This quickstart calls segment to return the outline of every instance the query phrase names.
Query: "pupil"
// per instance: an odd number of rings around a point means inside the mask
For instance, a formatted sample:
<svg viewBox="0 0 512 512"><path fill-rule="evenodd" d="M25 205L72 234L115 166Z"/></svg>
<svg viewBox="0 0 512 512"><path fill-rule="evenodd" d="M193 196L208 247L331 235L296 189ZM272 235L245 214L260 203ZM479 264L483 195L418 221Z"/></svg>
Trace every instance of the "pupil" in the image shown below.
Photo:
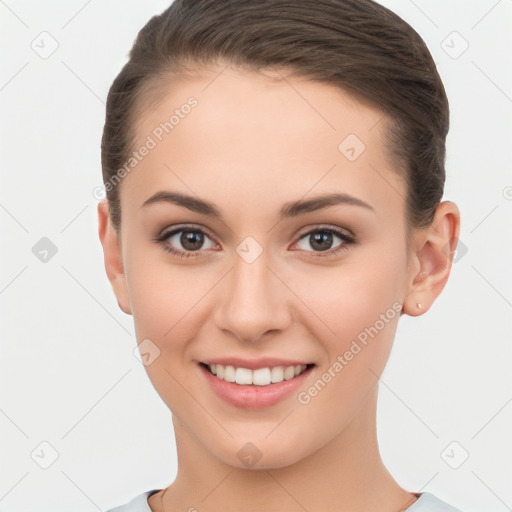
<svg viewBox="0 0 512 512"><path fill-rule="evenodd" d="M332 234L328 233L315 233L312 237L311 245L314 249L316 244L318 249L321 251L329 249L332 242Z"/></svg>
<svg viewBox="0 0 512 512"><path fill-rule="evenodd" d="M182 245L185 249L193 251L198 249L202 246L203 240L203 236L201 233L186 231L184 231L180 237L180 241Z"/></svg>

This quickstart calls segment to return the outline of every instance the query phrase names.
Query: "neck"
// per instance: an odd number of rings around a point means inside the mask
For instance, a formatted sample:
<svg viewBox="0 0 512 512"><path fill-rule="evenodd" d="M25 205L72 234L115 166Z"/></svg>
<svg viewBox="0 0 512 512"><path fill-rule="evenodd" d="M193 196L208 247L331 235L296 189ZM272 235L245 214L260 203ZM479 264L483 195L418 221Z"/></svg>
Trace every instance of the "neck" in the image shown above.
<svg viewBox="0 0 512 512"><path fill-rule="evenodd" d="M243 509L247 511L294 512L301 509L306 510L365 512L398 512L407 508L417 499L417 495L406 492L395 481L385 467L380 457L376 432L376 417L377 387L375 387L352 423L319 450L289 466L269 469L242 469L225 464L212 456L193 438L176 417L173 417L178 449L178 473L174 482L162 493L153 496L149 503L155 512L171 512L195 508L204 512L221 510L231 512Z"/></svg>

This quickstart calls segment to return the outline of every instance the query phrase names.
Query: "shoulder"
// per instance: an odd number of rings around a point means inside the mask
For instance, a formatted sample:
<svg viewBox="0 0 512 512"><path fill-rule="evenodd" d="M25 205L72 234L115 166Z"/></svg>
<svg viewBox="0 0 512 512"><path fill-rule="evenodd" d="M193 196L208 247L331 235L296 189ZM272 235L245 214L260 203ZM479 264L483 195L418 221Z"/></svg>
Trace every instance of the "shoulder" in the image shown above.
<svg viewBox="0 0 512 512"><path fill-rule="evenodd" d="M425 491L424 493L421 493L419 498L411 507L407 508L404 512L463 512L457 509L441 500L434 495Z"/></svg>
<svg viewBox="0 0 512 512"><path fill-rule="evenodd" d="M153 494L157 493L161 489L155 489L146 491L138 495L131 500L127 503L108 510L107 512L152 512L152 511L148 503L148 498Z"/></svg>

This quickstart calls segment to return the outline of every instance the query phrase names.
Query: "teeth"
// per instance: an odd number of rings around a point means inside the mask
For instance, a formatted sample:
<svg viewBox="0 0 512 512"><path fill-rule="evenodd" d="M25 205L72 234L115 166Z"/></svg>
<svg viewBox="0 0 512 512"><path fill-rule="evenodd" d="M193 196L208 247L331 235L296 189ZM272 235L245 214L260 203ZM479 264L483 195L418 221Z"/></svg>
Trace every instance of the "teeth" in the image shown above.
<svg viewBox="0 0 512 512"><path fill-rule="evenodd" d="M232 366L226 366L224 369L224 380L227 382L235 382L235 368Z"/></svg>
<svg viewBox="0 0 512 512"><path fill-rule="evenodd" d="M284 370L282 366L278 366L271 369L271 381L272 383L276 383L280 382L284 380Z"/></svg>
<svg viewBox="0 0 512 512"><path fill-rule="evenodd" d="M263 386L271 384L271 372L270 368L263 368L252 371L252 383L255 385Z"/></svg>
<svg viewBox="0 0 512 512"><path fill-rule="evenodd" d="M261 368L255 370L251 370L246 368L236 368L229 365L225 366L218 364L207 365L212 374L227 382L234 382L240 385L252 385L265 386L274 383L278 383L284 380L289 380L302 373L308 367L305 365L299 365L286 367L282 366Z"/></svg>
<svg viewBox="0 0 512 512"><path fill-rule="evenodd" d="M293 366L288 366L290 367L286 367L284 371L284 378L285 380L289 380L293 378L295 375L295 367Z"/></svg>

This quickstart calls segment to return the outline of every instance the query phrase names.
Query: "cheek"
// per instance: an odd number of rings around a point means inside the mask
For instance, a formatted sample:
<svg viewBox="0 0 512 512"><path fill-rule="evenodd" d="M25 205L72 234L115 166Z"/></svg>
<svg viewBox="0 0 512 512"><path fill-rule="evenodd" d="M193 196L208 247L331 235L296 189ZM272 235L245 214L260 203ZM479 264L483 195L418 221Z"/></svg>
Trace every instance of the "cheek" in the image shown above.
<svg viewBox="0 0 512 512"><path fill-rule="evenodd" d="M192 266L186 267L149 259L135 253L131 258L132 268L128 280L132 304L133 318L137 342L149 339L156 347L157 357L149 364L145 365L146 372L155 389L172 412L186 416L187 407L190 406L188 394L183 389L193 389L198 375L189 371L192 367L188 356L191 343L197 336L198 328L207 316L202 299L214 285L214 276L208 276L203 272L194 270Z"/></svg>
<svg viewBox="0 0 512 512"><path fill-rule="evenodd" d="M145 268L141 268L139 273L131 278L130 284L133 315L135 325L140 331L140 335L147 337L153 336L158 340L163 340L171 337L175 338L175 333L181 329L187 322L187 314L193 314L193 309L201 294L201 287L189 282L185 283L183 278L178 276L176 272L168 272L166 276L152 276L151 271L144 273Z"/></svg>
<svg viewBox="0 0 512 512"><path fill-rule="evenodd" d="M163 355L169 355L174 365L178 362L176 355L182 352L188 341L193 340L199 326L205 322L208 313L205 309L206 299L218 279L218 275L206 266L182 265L170 262L170 258L163 251L158 251L154 249L146 251L134 251L128 258L129 270L127 279L131 302L135 328L138 341L148 338L154 341L159 347Z"/></svg>
<svg viewBox="0 0 512 512"><path fill-rule="evenodd" d="M401 294L403 275L406 263L404 257L398 253L390 254L383 250L358 253L357 261L350 260L336 268L323 269L295 280L298 295L303 298L308 307L316 315L308 324L318 342L322 345L327 358L321 362L328 369L342 356L343 371L337 366L338 371L332 370L337 375L345 374L343 378L336 379L344 389L360 388L374 382L376 377L371 371L379 375L383 368L389 355L400 316L402 299Z"/></svg>
<svg viewBox="0 0 512 512"><path fill-rule="evenodd" d="M388 359L397 327L401 309L396 283L399 278L399 265L384 265L386 272L364 265L356 265L340 270L338 279L326 278L314 279L315 286L311 286L312 280L304 280L302 295L307 298L307 304L322 321L314 320L309 325L314 327L314 335L323 348L326 357L322 360L316 379L303 389L298 399L300 409L307 417L311 429L322 429L326 436L335 435L343 425L350 423L375 387ZM325 422L325 411L329 411L329 420Z"/></svg>
<svg viewBox="0 0 512 512"><path fill-rule="evenodd" d="M373 324L390 309L397 308L396 304L400 298L400 284L403 278L401 269L402 263L395 260L386 264L381 261L381 266L371 262L359 262L326 271L303 276L300 280L294 279L299 291L298 295L304 297L304 301L332 332L333 337L342 340L350 336L354 336L364 328Z"/></svg>

